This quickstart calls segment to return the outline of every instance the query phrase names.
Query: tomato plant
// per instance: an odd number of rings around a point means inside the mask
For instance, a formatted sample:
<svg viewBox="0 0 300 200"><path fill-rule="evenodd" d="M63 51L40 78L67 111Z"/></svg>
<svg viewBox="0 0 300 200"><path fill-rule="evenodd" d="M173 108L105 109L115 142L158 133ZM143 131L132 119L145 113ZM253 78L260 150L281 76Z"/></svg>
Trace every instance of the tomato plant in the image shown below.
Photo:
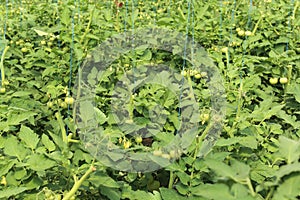
<svg viewBox="0 0 300 200"><path fill-rule="evenodd" d="M0 69L1 73L0 88L0 199L108 199L112 200L127 199L195 199L199 200L216 199L278 200L300 198L300 183L299 161L300 151L300 77L300 41L299 1L235 1L176 1L118 1L114 0L96 1L56 1L23 0L19 1L2 1L0 5ZM126 52L110 63L108 68L101 71L95 66L86 76L93 86L93 80L99 81L94 94L94 110L99 132L106 137L98 138L97 132L89 133L96 139L103 139L103 143L112 149L117 148L123 152L148 152L148 158L134 157L135 161L123 165L119 160L128 158L107 151L106 160L98 160L96 154L101 154L102 143L84 143L78 125L85 122L87 128L93 121L80 121L73 115L79 103L74 88L77 76L86 60L96 58L92 52L114 35L136 31L141 27L162 27L173 31L167 38L146 38L154 43L163 40L167 49L170 41L177 45L172 51L168 52L142 45L133 51ZM178 40L177 31L201 44L218 69L226 92L227 105L220 137L209 139L218 141L211 150L209 140L203 139L209 130L219 129L211 122L216 121L212 104L218 102L209 88L209 82L213 88L212 71L195 69L190 62L191 58L182 59L175 53L190 53L196 58L202 57L188 47L185 52ZM161 84L150 84L138 85L148 76L147 69L163 64L173 70L176 84L168 74L157 71L153 79ZM138 167L138 161L144 161L149 158L158 164L172 163L158 170L147 172L128 171L128 165ZM182 122L191 121L197 124L195 137L178 137ZM176 138L192 142L182 153L171 145L167 152L165 146ZM180 96L169 86L182 84L186 84ZM112 161L125 170L119 170L103 165L107 161ZM200 115L190 115L189 105L197 106ZM127 118L115 117L113 109L122 113ZM144 130L157 130L157 126L161 128L152 135ZM206 155L201 154L200 147L207 147ZM180 121L181 112L190 117ZM88 152L95 146L95 154ZM89 118L91 113L87 112L84 117ZM121 43L112 48L120 49ZM131 43L135 42L138 38L132 38ZM114 94L115 89L122 95ZM193 104L192 98L198 103Z"/></svg>

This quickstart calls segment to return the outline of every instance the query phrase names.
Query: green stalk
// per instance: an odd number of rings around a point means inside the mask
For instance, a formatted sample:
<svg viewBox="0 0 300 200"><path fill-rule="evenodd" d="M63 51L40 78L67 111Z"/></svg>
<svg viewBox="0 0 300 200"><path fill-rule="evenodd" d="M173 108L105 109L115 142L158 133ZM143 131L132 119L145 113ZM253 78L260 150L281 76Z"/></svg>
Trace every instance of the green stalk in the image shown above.
<svg viewBox="0 0 300 200"><path fill-rule="evenodd" d="M67 144L68 144L68 139L66 133L65 126L64 128L64 123L61 116L59 111L55 113L55 117L56 117L60 127L63 141L64 142Z"/></svg>
<svg viewBox="0 0 300 200"><path fill-rule="evenodd" d="M247 181L247 185L250 191L252 196L255 197L256 195L255 191L254 190L250 179L249 178L248 176Z"/></svg>
<svg viewBox="0 0 300 200"><path fill-rule="evenodd" d="M2 54L0 63L1 75L1 81L3 87L4 85L5 78L4 63L5 55L7 52L9 48L9 46L6 46Z"/></svg>
<svg viewBox="0 0 300 200"><path fill-rule="evenodd" d="M193 162L195 162L201 146L202 146L202 143L207 135L209 131L213 125L213 124L214 123L210 122L205 129L201 135L201 136L196 138L196 146L193 157ZM190 179L193 179L194 173L194 166L193 164L191 171Z"/></svg>
<svg viewBox="0 0 300 200"><path fill-rule="evenodd" d="M78 101L80 98L81 87L82 73L81 67L79 67L78 70L78 87L77 91L76 100L74 103L73 112L73 119L76 120L76 115L78 103ZM76 137L76 130L74 133L74 137Z"/></svg>
<svg viewBox="0 0 300 200"><path fill-rule="evenodd" d="M255 25L255 26L252 32L252 35L254 35L257 30L260 23L262 21L263 15L261 15L261 16Z"/></svg>
<svg viewBox="0 0 300 200"><path fill-rule="evenodd" d="M168 188L171 189L173 188L174 174L174 172L172 171L170 171L170 176L169 181Z"/></svg>
<svg viewBox="0 0 300 200"><path fill-rule="evenodd" d="M299 5L299 1L297 1L293 11L292 20L295 20L296 11L297 11Z"/></svg>
<svg viewBox="0 0 300 200"><path fill-rule="evenodd" d="M81 45L84 40L86 36L90 31L90 29L92 21L94 14L95 7L94 6L90 15L88 24L83 35L82 36L80 40L80 43Z"/></svg>
<svg viewBox="0 0 300 200"><path fill-rule="evenodd" d="M75 182L71 190L64 196L62 200L68 200L75 195L75 194L78 190L79 188L89 175L96 170L94 166L92 165L79 180L77 178L75 174L74 176L74 180Z"/></svg>

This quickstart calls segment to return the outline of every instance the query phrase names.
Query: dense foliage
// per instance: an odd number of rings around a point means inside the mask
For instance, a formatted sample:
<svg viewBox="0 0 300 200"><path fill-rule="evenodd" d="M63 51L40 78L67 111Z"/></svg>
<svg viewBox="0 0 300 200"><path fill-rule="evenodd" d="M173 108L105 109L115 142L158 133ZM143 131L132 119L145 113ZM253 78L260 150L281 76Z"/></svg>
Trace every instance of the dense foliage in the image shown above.
<svg viewBox="0 0 300 200"><path fill-rule="evenodd" d="M2 1L0 7L1 32L0 47L1 52L0 121L0 199L108 199L112 200L125 199L135 200L146 199L160 200L183 199L224 199L228 200L239 199L247 200L262 199L284 200L300 198L300 77L300 32L299 1L278 0L268 1L170 1L157 0L149 1L127 1L121 2L109 0L101 1L53 1L47 0ZM102 160L96 159L87 151L87 144L83 143L75 124L72 109L76 104L72 96L78 70L86 58L90 58L93 50L113 35L149 26L163 27L186 34L204 47L218 68L223 80L227 102L221 135L209 153L202 158L199 153L204 133L212 126L211 93L207 86L210 76L209 71L197 71L187 62L183 70L183 59L170 52L143 47L122 56L110 65L96 90L97 118L105 134L109 134L112 143L127 151L147 151L152 148L154 154L163 156L161 162L172 159L172 164L153 172L138 173L128 172L126 164L123 171L107 167ZM179 76L188 78L187 90L196 98L201 111L199 117L190 119L199 124L196 137L191 140L191 145L183 152L161 152L162 147L174 138L179 125L178 118L178 106L184 101L161 84L146 84L140 87L131 95L128 102L112 100L114 90L122 91L118 99L125 99L127 94L122 86L117 84L125 73L131 80L147 71L147 66L161 63L171 67ZM137 130L117 129L118 122L109 109L113 103L118 111L124 106L129 110L129 117L143 128L155 117L163 128L152 139L126 135ZM91 71L90 80L97 78L92 76L98 71ZM161 74L163 82L170 79Z"/></svg>

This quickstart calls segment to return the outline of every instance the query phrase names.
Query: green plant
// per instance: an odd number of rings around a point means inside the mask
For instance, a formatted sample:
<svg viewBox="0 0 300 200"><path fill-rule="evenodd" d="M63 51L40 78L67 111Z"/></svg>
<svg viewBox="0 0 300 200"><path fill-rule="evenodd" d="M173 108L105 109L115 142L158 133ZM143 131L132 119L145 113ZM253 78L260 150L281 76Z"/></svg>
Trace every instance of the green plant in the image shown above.
<svg viewBox="0 0 300 200"><path fill-rule="evenodd" d="M237 1L235 6L232 1L193 1L189 13L187 1L135 1L131 2L105 1L49 1L26 0L0 4L1 37L0 42L1 57L0 140L0 199L122 199L138 200L201 199L257 199L275 200L299 198L300 174L299 170L300 142L299 106L300 102L299 19L299 0L292 4L282 0L274 1L256 1L251 9L248 1ZM211 93L206 84L212 76L210 71L197 71L187 62L184 70L182 66L183 60L174 54L182 48L167 52L142 46L132 52L128 52L117 59L103 73L103 78L97 87L95 98L97 122L113 144L128 152L150 152L162 162L173 163L154 172L140 173L125 172L129 165L124 165L124 171L118 171L103 165L103 160L97 160L87 151L89 143L82 143L71 109L79 104L71 92L76 82L75 78L84 60L92 57L91 52L114 34L149 26L149 24L185 33L203 46L220 70L226 91L227 104L222 133L215 146L203 157L198 149L205 144L203 138L212 127ZM185 76L187 97L196 99L201 112L199 116L188 118L198 123L197 137L187 138L191 143L184 153L172 149L165 151L164 145L174 138L179 127L178 112L179 98L168 88L158 84L145 84L133 92L116 85L126 77L139 78L149 66L158 65L163 63L178 74L178 80ZM121 132L111 111L112 93L117 87L121 92L120 99L129 99L119 107L127 107L128 117L122 121L124 126ZM153 137L130 135L133 122L143 128L153 121L163 129ZM91 75L100 71L96 68L91 72L90 80L97 78ZM170 81L165 74L160 74L165 82ZM177 42L176 37L171 35L168 40ZM192 101L181 101L188 106ZM106 159L119 159L111 155Z"/></svg>

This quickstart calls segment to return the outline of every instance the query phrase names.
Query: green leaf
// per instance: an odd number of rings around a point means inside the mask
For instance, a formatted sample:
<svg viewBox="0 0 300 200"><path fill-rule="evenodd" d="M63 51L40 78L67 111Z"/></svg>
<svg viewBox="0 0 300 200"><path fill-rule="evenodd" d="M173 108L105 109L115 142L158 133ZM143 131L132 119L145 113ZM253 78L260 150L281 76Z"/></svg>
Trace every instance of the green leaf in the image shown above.
<svg viewBox="0 0 300 200"><path fill-rule="evenodd" d="M22 125L19 133L19 137L26 145L28 147L32 149L35 149L39 141L39 139L37 135L38 134L36 134L29 128L23 125Z"/></svg>
<svg viewBox="0 0 300 200"><path fill-rule="evenodd" d="M62 150L66 149L67 147L66 143L64 141L63 143L62 137L55 134L49 131L48 132L52 138L55 144Z"/></svg>
<svg viewBox="0 0 300 200"><path fill-rule="evenodd" d="M43 185L43 179L41 177L35 176L34 176L31 180L23 185L27 186L25 187L30 190L31 189L37 189L41 186Z"/></svg>
<svg viewBox="0 0 300 200"><path fill-rule="evenodd" d="M299 84L295 82L296 83L291 83L291 85L288 85L287 88L287 93L292 94L294 95L295 99L299 104L300 102L300 86Z"/></svg>
<svg viewBox="0 0 300 200"><path fill-rule="evenodd" d="M61 14L61 15L60 19L63 24L67 26L69 26L71 21L71 17L69 9L67 6L65 6Z"/></svg>
<svg viewBox="0 0 300 200"><path fill-rule="evenodd" d="M293 126L294 129L298 129L300 127L300 123L298 120L297 122L297 117L292 115L288 115L285 111L281 110L278 113L278 117L284 120L284 121L292 126Z"/></svg>
<svg viewBox="0 0 300 200"><path fill-rule="evenodd" d="M274 169L270 166L263 164L265 163L259 162L254 162L251 166L251 170L250 177L251 175L251 180L255 181L259 183L261 183L267 178L273 177L276 170Z"/></svg>
<svg viewBox="0 0 300 200"><path fill-rule="evenodd" d="M288 165L289 164L298 160L300 155L300 142L287 138L283 136L280 136L279 139L279 154L283 156L287 161Z"/></svg>
<svg viewBox="0 0 300 200"><path fill-rule="evenodd" d="M42 140L43 145L47 148L49 152L54 151L56 148L55 144L52 142L46 134L43 134L42 137L41 142Z"/></svg>
<svg viewBox="0 0 300 200"><path fill-rule="evenodd" d="M247 165L239 161L232 159L234 160L231 160L230 166L227 165L222 162L217 161L213 160L208 160L204 161L208 166L210 168L215 171L215 172L221 176L230 178L238 182L240 182L244 181L248 178L250 171L250 167Z"/></svg>
<svg viewBox="0 0 300 200"><path fill-rule="evenodd" d="M88 180L90 182L96 186L98 187L100 186L104 186L110 188L118 188L120 187L118 183L113 179L109 176L101 172L97 173L92 174Z"/></svg>
<svg viewBox="0 0 300 200"><path fill-rule="evenodd" d="M275 192L273 197L272 200L278 200L293 199L297 199L298 196L299 198L300 192L300 175L298 174L299 175L290 177L282 183L279 186Z"/></svg>
<svg viewBox="0 0 300 200"><path fill-rule="evenodd" d="M258 143L256 139L256 137L252 136L248 136L246 137L241 137L239 143L244 146L252 149L257 149L257 145Z"/></svg>
<svg viewBox="0 0 300 200"><path fill-rule="evenodd" d="M104 124L107 120L107 118L105 114L99 109L98 108L94 108L94 109L96 113L97 121L100 125Z"/></svg>
<svg viewBox="0 0 300 200"><path fill-rule="evenodd" d="M88 126L89 122L95 120L94 109L93 105L91 101L82 101L84 102L80 102L80 109L79 107L80 113L80 117L83 122L85 126Z"/></svg>
<svg viewBox="0 0 300 200"><path fill-rule="evenodd" d="M222 147L223 146L229 146L237 143L242 139L239 137L235 137L231 138L226 138L228 139L222 138L218 139L218 140L215 145L218 146Z"/></svg>
<svg viewBox="0 0 300 200"><path fill-rule="evenodd" d="M254 200L256 199L249 194L249 190L244 185L240 184L234 184L231 188L231 192L232 192L236 200L241 200L239 199L246 200Z"/></svg>
<svg viewBox="0 0 300 200"><path fill-rule="evenodd" d="M36 115L37 113L26 111L27 112L15 113L14 113L8 116L8 120L7 121L8 125L19 125L21 121L22 122L29 119L31 117Z"/></svg>
<svg viewBox="0 0 300 200"><path fill-rule="evenodd" d="M277 179L277 182L279 182L281 178L294 172L299 172L300 170L300 163L293 163L291 164L282 166L275 174Z"/></svg>
<svg viewBox="0 0 300 200"><path fill-rule="evenodd" d="M191 188L191 193L194 195L200 196L206 198L206 199L215 200L225 199L228 200L232 200L236 199L230 194L229 188L227 185L223 184L204 184L202 185L201 185Z"/></svg>
<svg viewBox="0 0 300 200"><path fill-rule="evenodd" d="M36 171L45 171L47 169L51 168L56 165L56 162L47 158L43 155L39 154L33 154L27 161L26 163L29 165L28 167L33 170Z"/></svg>
<svg viewBox="0 0 300 200"><path fill-rule="evenodd" d="M9 197L14 196L23 192L27 190L27 188L25 187L10 187L2 189L0 194L0 198L4 198L8 199Z"/></svg>
<svg viewBox="0 0 300 200"><path fill-rule="evenodd" d="M218 161L210 159L207 159L204 161L206 165L218 174L224 177L233 178L235 176L235 172L227 165L220 161Z"/></svg>
<svg viewBox="0 0 300 200"><path fill-rule="evenodd" d="M161 194L162 200L205 200L204 198L198 197L186 197L182 196L175 191L176 190L161 187L160 189L159 187L159 190Z"/></svg>
<svg viewBox="0 0 300 200"><path fill-rule="evenodd" d="M256 108L249 117L253 118L253 121L256 121L261 122L272 117L273 116L278 114L278 112L286 105L283 105L271 102L273 101L272 97L261 102L259 107L256 107Z"/></svg>
<svg viewBox="0 0 300 200"><path fill-rule="evenodd" d="M101 194L105 195L105 196L109 197L110 200L120 200L121 192L114 188L105 187L101 186L103 187L100 187Z"/></svg>
<svg viewBox="0 0 300 200"><path fill-rule="evenodd" d="M10 170L17 162L17 160L15 159L11 159L9 160L4 162L3 160L0 164L0 176L7 174Z"/></svg>
<svg viewBox="0 0 300 200"><path fill-rule="evenodd" d="M145 199L149 200L153 198L152 197L151 193L147 193L146 191L139 190L133 191L135 190L129 190L125 192L123 192L122 197L122 199L129 199L136 200Z"/></svg>
<svg viewBox="0 0 300 200"><path fill-rule="evenodd" d="M22 161L26 156L28 152L28 151L23 145L19 143L18 139L14 136L10 136L5 142L4 152L5 154L10 156L17 157L19 161Z"/></svg>

